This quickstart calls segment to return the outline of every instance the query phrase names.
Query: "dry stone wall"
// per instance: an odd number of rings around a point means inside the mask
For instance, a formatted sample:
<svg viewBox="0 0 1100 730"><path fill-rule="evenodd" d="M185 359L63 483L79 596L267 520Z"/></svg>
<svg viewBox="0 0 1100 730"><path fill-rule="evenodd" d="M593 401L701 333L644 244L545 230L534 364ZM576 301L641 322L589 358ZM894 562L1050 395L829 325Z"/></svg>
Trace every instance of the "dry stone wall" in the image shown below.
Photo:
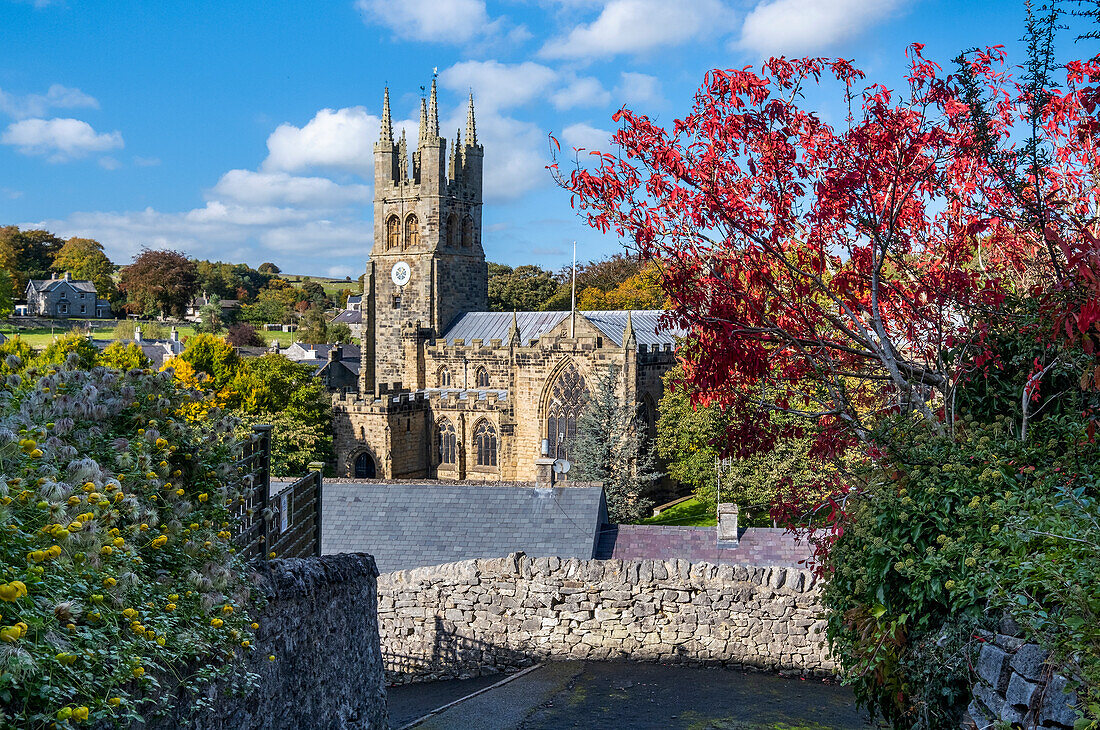
<svg viewBox="0 0 1100 730"><path fill-rule="evenodd" d="M304 559L272 560L258 563L257 587L264 595L264 605L251 611L260 626L246 670L257 674L257 685L246 694L233 693L219 685L211 685L201 703L189 695L172 696L172 691L160 690L172 714L143 726L151 730L186 727L198 730L274 730L278 728L325 728L330 730L388 727L388 718L375 604L377 571L372 557L358 552Z"/></svg>
<svg viewBox="0 0 1100 730"><path fill-rule="evenodd" d="M533 558L517 552L506 558L468 561L385 574L378 579L380 642L389 682L411 682L505 671L547 659L621 660L721 664L818 676L832 674L836 667L827 649L819 597L822 587L808 571L791 568L717 565L676 560L596 560Z"/></svg>
<svg viewBox="0 0 1100 730"><path fill-rule="evenodd" d="M983 642L976 668L977 680L973 686L972 698L963 727L968 730L983 730L1003 723L1006 727L1072 729L1078 716L1074 708L1078 700L1066 676L1056 673L1047 662L1048 653L1037 644L1027 643L1013 633L983 633Z"/></svg>

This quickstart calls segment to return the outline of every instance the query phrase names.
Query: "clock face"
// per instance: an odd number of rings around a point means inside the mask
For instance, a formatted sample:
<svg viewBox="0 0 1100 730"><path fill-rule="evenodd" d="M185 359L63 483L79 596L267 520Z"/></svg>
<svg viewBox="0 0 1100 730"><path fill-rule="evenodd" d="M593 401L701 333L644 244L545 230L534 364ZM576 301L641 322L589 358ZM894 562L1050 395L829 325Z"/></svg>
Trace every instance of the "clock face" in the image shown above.
<svg viewBox="0 0 1100 730"><path fill-rule="evenodd" d="M403 286L407 284L411 277L411 268L408 263L402 261L395 263L391 270L391 278L394 284L398 286Z"/></svg>

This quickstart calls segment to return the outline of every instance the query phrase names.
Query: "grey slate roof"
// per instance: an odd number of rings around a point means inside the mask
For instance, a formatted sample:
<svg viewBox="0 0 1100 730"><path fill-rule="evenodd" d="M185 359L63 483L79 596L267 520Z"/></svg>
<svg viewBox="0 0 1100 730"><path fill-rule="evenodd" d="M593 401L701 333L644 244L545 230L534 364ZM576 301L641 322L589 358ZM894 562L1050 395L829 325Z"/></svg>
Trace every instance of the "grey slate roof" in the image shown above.
<svg viewBox="0 0 1100 730"><path fill-rule="evenodd" d="M601 525L607 521L602 487L538 488L522 486L485 486L468 483L444 484L386 483L338 483L326 481L323 488L322 553L366 552L374 556L381 573L477 558L496 558L521 550L533 557L566 557L593 558Z"/></svg>
<svg viewBox="0 0 1100 730"><path fill-rule="evenodd" d="M347 309L340 312L331 320L333 323L358 324L362 324L362 315L361 311Z"/></svg>
<svg viewBox="0 0 1100 730"><path fill-rule="evenodd" d="M468 345L475 339L481 339L487 346L492 339L507 340L513 321L513 313L501 312L466 312L459 317L444 334L442 338L450 346L454 345L455 340L462 339ZM539 338L566 318L570 312L519 312L514 314L518 322L521 342L526 345L533 339Z"/></svg>
<svg viewBox="0 0 1100 730"><path fill-rule="evenodd" d="M678 328L665 328L660 321L664 311L660 310L638 310L629 312L636 340L639 345L675 345L677 337L683 337L688 332ZM624 311L599 310L579 312L618 346L623 345L623 337L628 313Z"/></svg>
<svg viewBox="0 0 1100 730"><path fill-rule="evenodd" d="M30 280L29 285L34 291L39 292L49 291L64 283L79 291L96 294L96 289L92 281L71 279L58 278L56 279Z"/></svg>
<svg viewBox="0 0 1100 730"><path fill-rule="evenodd" d="M513 322L513 314L504 312L468 312L461 315L442 336L448 346L453 346L456 340L461 339L468 345L475 339L480 339L487 345L493 339L507 340ZM662 326L660 319L664 312L659 310L639 310L630 313L637 344L651 346L675 345L677 336L683 336L686 332L677 328L667 329ZM521 342L525 345L554 328L570 315L567 311L549 312L519 312L514 314L519 325ZM627 315L627 311L578 311L577 315L588 320L618 346L622 345Z"/></svg>

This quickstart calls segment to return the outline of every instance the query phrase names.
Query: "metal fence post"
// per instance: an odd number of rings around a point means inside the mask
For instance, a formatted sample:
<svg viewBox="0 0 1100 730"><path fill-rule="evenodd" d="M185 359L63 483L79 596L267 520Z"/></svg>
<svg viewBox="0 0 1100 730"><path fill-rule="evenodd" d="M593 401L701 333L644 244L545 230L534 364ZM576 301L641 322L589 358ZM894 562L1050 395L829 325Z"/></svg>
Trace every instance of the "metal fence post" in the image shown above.
<svg viewBox="0 0 1100 730"><path fill-rule="evenodd" d="M321 556L322 526L322 503L323 481L323 472L324 464L321 462L312 462L307 466L314 474L316 488L315 501L314 532L315 530L315 547L314 554L317 558Z"/></svg>
<svg viewBox="0 0 1100 730"><path fill-rule="evenodd" d="M257 471L261 474L259 483L256 487L260 502L259 507L259 530L258 541L260 545L260 554L265 556L270 552L267 545L268 525L267 512L270 501L270 490L271 434L274 426L266 424L253 426L253 432L261 435L258 445L259 467Z"/></svg>

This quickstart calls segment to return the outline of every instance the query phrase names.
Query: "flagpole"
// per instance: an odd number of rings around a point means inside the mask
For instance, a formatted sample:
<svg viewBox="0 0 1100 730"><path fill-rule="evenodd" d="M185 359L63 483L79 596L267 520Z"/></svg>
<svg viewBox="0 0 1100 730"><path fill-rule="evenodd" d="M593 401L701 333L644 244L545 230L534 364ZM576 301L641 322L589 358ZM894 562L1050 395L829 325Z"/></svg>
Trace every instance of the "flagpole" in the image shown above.
<svg viewBox="0 0 1100 730"><path fill-rule="evenodd" d="M570 338L575 338L575 323L576 301L576 242L574 239L573 244L573 252L571 298L571 311Z"/></svg>

